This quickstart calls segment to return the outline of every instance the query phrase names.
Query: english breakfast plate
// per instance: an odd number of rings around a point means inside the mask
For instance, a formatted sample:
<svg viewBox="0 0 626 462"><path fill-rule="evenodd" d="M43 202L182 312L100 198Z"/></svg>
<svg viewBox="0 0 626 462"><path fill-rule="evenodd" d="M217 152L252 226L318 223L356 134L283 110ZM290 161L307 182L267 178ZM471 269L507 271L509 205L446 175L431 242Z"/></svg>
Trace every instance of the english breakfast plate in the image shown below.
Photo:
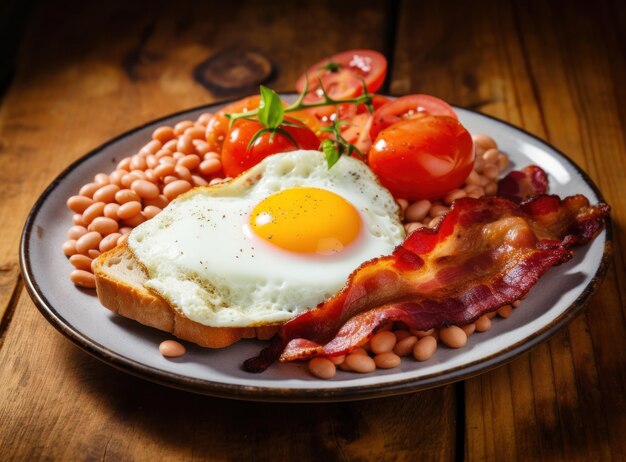
<svg viewBox="0 0 626 462"><path fill-rule="evenodd" d="M611 223L592 242L578 250L570 262L550 270L531 291L520 307L507 319L495 319L489 331L470 336L467 345L460 349L439 348L433 357L424 363L405 357L399 367L364 375L341 371L331 380L323 381L310 375L305 364L275 364L262 374L250 374L241 368L243 361L256 355L267 343L254 340L243 340L226 349L210 350L186 342L187 353L180 358L168 359L159 354L158 345L172 336L116 315L100 305L94 291L77 289L67 277L71 267L61 250L73 214L65 206L68 198L98 172L113 170L118 161L141 148L158 126L196 118L203 112L219 110L220 105L202 107L174 114L132 130L108 142L82 157L59 175L44 192L32 209L23 231L20 253L22 271L28 291L40 311L53 326L84 350L111 365L130 373L161 384L205 394L236 399L267 401L343 401L371 398L422 390L470 377L505 363L543 341L568 322L580 311L600 284L607 270L611 248ZM540 165L549 175L550 192L562 196L584 194L592 204L602 201L601 194L587 175L561 152L537 138L502 121L463 108L455 108L462 123L472 133L486 133L496 140L501 150L508 154L513 169L532 164Z"/></svg>

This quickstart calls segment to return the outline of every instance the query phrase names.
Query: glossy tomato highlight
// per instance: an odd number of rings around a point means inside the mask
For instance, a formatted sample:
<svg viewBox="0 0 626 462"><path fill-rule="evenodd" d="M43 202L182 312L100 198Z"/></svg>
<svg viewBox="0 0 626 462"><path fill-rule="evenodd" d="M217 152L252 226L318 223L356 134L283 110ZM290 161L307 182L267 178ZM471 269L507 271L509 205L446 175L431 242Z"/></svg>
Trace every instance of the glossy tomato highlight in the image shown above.
<svg viewBox="0 0 626 462"><path fill-rule="evenodd" d="M255 165L269 155L301 149L308 150L317 150L320 145L320 140L310 129L303 125L295 126L280 126L296 141L297 147L288 137L276 132L272 138L271 133L265 133L256 139L249 150L248 145L250 141L263 126L257 121L246 119L240 119L234 123L224 142L222 150L222 164L225 174L230 177L236 176ZM298 123L295 119L284 118L293 123Z"/></svg>
<svg viewBox="0 0 626 462"><path fill-rule="evenodd" d="M381 131L375 140L369 152L368 162L371 168L377 175L382 183L395 197L409 200L428 199L439 199L452 190L461 186L472 170L474 163L473 141L468 131L454 118L443 116L424 116L419 118L401 121Z"/></svg>

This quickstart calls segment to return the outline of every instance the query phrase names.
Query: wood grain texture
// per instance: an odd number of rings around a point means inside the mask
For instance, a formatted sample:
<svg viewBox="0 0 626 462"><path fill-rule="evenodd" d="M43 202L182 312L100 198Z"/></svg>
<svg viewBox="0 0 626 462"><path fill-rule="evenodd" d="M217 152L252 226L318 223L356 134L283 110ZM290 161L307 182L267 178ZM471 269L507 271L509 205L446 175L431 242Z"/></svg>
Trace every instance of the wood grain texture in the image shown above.
<svg viewBox="0 0 626 462"><path fill-rule="evenodd" d="M404 3L397 40L394 93L419 92L432 93L457 104L475 108L521 126L559 147L589 173L613 208L615 251L613 266L603 286L582 315L551 339L509 365L466 382L465 456L469 460L621 460L625 458L626 415L624 409L626 394L626 358L623 354L626 339L623 229L626 209L623 192L625 177L624 107L626 100L624 89L624 8L616 2L589 7L585 2L569 2L566 8L559 2L494 2L455 8L428 3Z"/></svg>
<svg viewBox="0 0 626 462"><path fill-rule="evenodd" d="M17 244L26 213L43 189L65 165L116 134L158 116L221 98L193 80L193 68L217 51L235 47L254 48L272 60L276 70L270 85L281 91L290 91L297 76L311 63L340 49L360 47L383 50L388 46L389 8L379 2L328 1L259 3L250 1L216 2L151 2L149 8L130 2L106 2L96 12L84 2L72 1L60 3L41 1L22 45L16 77L0 108L0 189L4 199L0 204L0 219L5 225L4 239L0 241L0 268L9 268L6 284L0 277L0 307L11 298L17 302L0 346L0 422L0 453L16 460L148 460L412 460L423 451L438 460L453 460L456 452L456 394L453 386L401 397L333 405L282 405L228 401L171 390L124 374L83 353L52 329L17 283Z"/></svg>

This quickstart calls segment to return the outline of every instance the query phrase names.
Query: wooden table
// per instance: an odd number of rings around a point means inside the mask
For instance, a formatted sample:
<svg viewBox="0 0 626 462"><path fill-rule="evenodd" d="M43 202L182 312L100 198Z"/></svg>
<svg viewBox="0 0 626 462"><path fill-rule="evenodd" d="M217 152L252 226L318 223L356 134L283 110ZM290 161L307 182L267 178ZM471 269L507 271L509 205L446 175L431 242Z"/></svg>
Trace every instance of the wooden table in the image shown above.
<svg viewBox="0 0 626 462"><path fill-rule="evenodd" d="M186 460L459 460L626 460L626 251L621 228L626 220L626 84L626 9L623 2L543 2L486 1L474 6L435 2L392 1L228 2L104 2L96 9L87 2L42 0L32 9L16 60L14 79L0 102L0 220L3 229L0 249L0 459L113 460L127 459ZM382 50L391 60L386 90L394 94L422 92L507 120L553 143L587 171L611 204L615 239L613 264L603 285L581 315L545 343L507 365L464 382L410 395L352 403L305 405L236 402L185 393L149 383L113 369L79 350L45 321L26 294L19 271L17 251L20 232L29 209L48 183L70 162L106 140L138 124L172 112L225 98L194 81L193 68L216 52L231 48L259 50L274 62L275 72L269 84L279 91L290 91L298 75L310 64L337 51L359 47Z"/></svg>

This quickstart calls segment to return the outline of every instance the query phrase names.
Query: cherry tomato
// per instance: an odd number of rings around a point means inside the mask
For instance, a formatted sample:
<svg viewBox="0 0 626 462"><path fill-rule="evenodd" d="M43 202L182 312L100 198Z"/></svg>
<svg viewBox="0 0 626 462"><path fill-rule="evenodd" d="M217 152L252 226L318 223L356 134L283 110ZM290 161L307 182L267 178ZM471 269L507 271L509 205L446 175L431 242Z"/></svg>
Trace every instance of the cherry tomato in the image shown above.
<svg viewBox="0 0 626 462"><path fill-rule="evenodd" d="M381 182L395 197L409 200L428 199L437 199L462 185L472 170L474 163L473 141L467 130L454 118L443 116L425 116L399 122L381 131L369 151L368 163Z"/></svg>
<svg viewBox="0 0 626 462"><path fill-rule="evenodd" d="M374 94L372 97L372 105L375 112L377 110L386 104L395 100L391 98L383 95L378 94ZM362 113L369 112L368 108L363 104L362 104L357 107L357 113Z"/></svg>
<svg viewBox="0 0 626 462"><path fill-rule="evenodd" d="M320 140L310 129L303 125L297 127L287 126L281 126L296 142L298 146L294 145L290 139L279 133L275 133L273 140L270 133L265 133L255 140L250 149L247 148L250 141L257 132L264 127L258 122L246 119L240 119L234 123L223 144L222 153L222 164L225 174L230 177L236 176L260 162L264 158L272 154L302 149L317 150L320 145ZM295 119L284 118L290 122L297 123Z"/></svg>
<svg viewBox="0 0 626 462"><path fill-rule="evenodd" d="M336 54L317 63L308 70L306 74L301 76L296 84L296 90L301 93L304 89L307 75L309 82L307 102L321 101L320 82L331 98L338 99L354 97L362 93L364 81L369 92L376 92L381 86L386 76L387 66L386 58L381 54L372 50L351 50Z"/></svg>
<svg viewBox="0 0 626 462"><path fill-rule="evenodd" d="M446 116L458 119L458 118L452 107L444 101L431 95L416 94L398 98L383 105L376 110L370 132L372 139L375 139L380 131L402 120L410 118L420 117L426 114L436 116Z"/></svg>
<svg viewBox="0 0 626 462"><path fill-rule="evenodd" d="M209 123L205 134L207 142L211 151L220 152L224 141L228 133L230 120L224 114L246 112L258 108L260 100L260 95L253 95L234 102L225 107L216 113Z"/></svg>

